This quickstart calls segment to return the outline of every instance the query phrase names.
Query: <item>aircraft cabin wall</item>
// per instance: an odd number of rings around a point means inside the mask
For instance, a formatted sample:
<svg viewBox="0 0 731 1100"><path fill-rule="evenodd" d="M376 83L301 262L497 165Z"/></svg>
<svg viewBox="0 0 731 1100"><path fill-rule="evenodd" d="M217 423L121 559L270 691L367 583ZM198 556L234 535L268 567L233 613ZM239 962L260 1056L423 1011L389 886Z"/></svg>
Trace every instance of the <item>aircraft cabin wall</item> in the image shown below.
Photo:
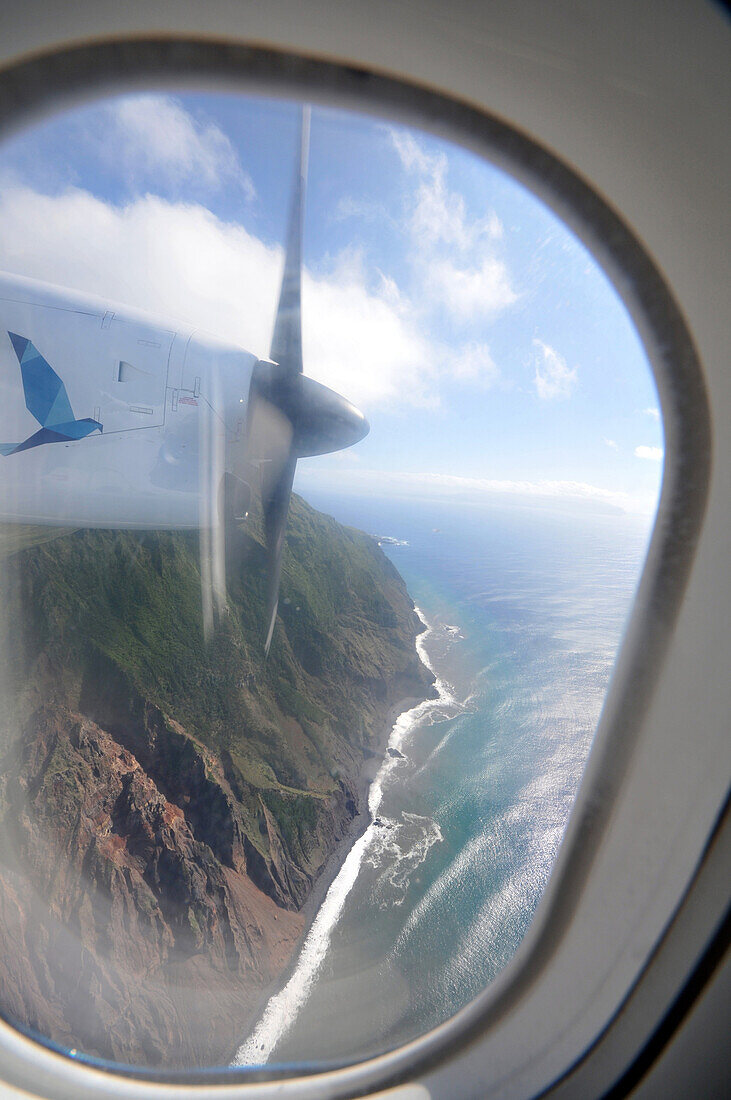
<svg viewBox="0 0 731 1100"><path fill-rule="evenodd" d="M671 376L651 299L634 313L643 336L652 336L667 429L666 487L650 565L597 736L604 753L594 757L583 792L586 826L604 813L609 824L590 853L577 829L571 831L569 855L578 869L570 890L552 891L553 930L538 929L526 949L536 963L505 974L480 1007L439 1045L419 1045L353 1071L253 1086L249 1095L310 1097L376 1095L410 1098L499 1096L522 1100L545 1094L586 1055L603 1046L632 993L645 995L642 1023L628 1030L608 1059L608 1088L621 1077L665 1019L728 910L728 862L714 870L709 891L696 888L714 828L728 835L730 681L728 552L731 527L731 384L728 318L729 30L722 7L708 2L586 3L483 3L351 4L281 0L237 5L215 0L203 5L153 1L143 8L104 0L92 6L32 0L5 15L0 64L9 66L42 52L100 40L149 35L258 46L343 65L351 104L357 83L364 108L378 111L367 90L390 73L409 90L391 101L392 114L419 117L419 94L436 92L457 105L506 122L550 151L614 211L650 260L688 338L689 353ZM637 1095L686 1097L705 1087L704 1065L722 1065L707 1087L717 1091L728 1084L728 1055L718 1029L695 1026L707 1004L715 1015L729 1008L715 983L676 1033ZM27 1095L64 1097L154 1094L144 1082L118 1081L30 1050L28 1040L4 1033L2 1072ZM682 933L678 968L665 967L660 946L684 909L695 915ZM653 588L654 570L673 562L682 564L677 585ZM608 979L574 1004L576 990L600 961ZM687 424L708 429L703 446L690 455L682 433ZM689 412L681 382L697 367L699 403ZM614 273L633 310L637 303L632 272ZM449 137L448 114L431 117L424 107L423 122ZM688 1063L683 1076L672 1077L673 1041ZM76 416L94 416L81 395L68 388ZM612 241L592 240L600 257L612 256ZM544 1012L531 1014L530 1002L542 987ZM208 1093L236 1097L237 1086L215 1086ZM571 223L571 195L555 201ZM184 378L195 394L195 367ZM605 1095L590 1082L585 1097ZM292 62L290 90L301 70ZM206 1092L191 1085L186 1100ZM38 91L29 76L24 95ZM330 94L313 82L313 96ZM49 79L64 79L51 65Z"/></svg>

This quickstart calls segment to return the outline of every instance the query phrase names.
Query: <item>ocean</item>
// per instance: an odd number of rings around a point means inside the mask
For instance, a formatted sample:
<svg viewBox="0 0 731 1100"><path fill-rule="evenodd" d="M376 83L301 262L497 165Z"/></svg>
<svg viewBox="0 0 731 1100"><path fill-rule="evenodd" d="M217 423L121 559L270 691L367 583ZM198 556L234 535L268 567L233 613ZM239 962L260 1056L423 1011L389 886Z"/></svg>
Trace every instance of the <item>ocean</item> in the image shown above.
<svg viewBox="0 0 731 1100"><path fill-rule="evenodd" d="M427 628L416 645L437 678L438 696L401 715L393 728L388 753L368 796L373 822L353 846L320 907L285 986L269 1002L250 1036L243 1036L237 1064L347 1061L391 1049L445 1020L481 991L515 953L545 887L578 787L643 562L650 531L650 518L504 506L342 499L309 492L310 503L344 522L392 540L381 545L403 577Z"/></svg>

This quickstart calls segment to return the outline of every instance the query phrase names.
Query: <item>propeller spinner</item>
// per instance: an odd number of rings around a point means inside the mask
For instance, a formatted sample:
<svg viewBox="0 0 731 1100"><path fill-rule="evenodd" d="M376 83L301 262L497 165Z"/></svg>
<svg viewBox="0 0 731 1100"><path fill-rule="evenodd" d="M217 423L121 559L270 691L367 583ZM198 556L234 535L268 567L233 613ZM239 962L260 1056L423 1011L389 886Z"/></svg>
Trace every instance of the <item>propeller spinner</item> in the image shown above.
<svg viewBox="0 0 731 1100"><path fill-rule="evenodd" d="M268 568L266 654L270 648L277 612L283 548L293 481L298 458L328 453L348 447L362 439L370 429L365 417L346 399L303 374L301 305L302 242L311 110L303 106L300 147L293 187L283 275L270 352L271 361L259 361L254 368L249 399L251 452L261 471L261 490Z"/></svg>

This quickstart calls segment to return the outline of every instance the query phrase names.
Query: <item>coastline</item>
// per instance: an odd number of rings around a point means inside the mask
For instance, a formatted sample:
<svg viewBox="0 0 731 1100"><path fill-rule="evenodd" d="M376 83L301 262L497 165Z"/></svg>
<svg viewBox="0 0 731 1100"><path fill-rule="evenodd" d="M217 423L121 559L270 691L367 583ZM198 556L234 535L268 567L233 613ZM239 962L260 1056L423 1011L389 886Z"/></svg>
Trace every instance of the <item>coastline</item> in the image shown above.
<svg viewBox="0 0 731 1100"><path fill-rule="evenodd" d="M360 810L351 821L345 833L326 862L300 912L306 917L301 941L306 938L327 892L340 871L353 845L365 832L373 820L368 805L369 791L386 757L389 740L394 727L400 716L425 701L417 697L406 697L389 709L385 733L378 750L365 760L358 779L357 791Z"/></svg>
<svg viewBox="0 0 731 1100"><path fill-rule="evenodd" d="M308 897L300 911L304 919L303 929L296 949L290 961L280 975L261 992L250 1018L251 1028L255 1028L271 999L286 987L296 970L302 949L331 886L341 871L348 856L356 843L365 833L372 821L368 800L370 788L386 758L388 745L393 729L401 715L406 713L430 697L426 696L422 699L415 697L405 697L389 709L379 749L366 759L359 775L357 788L360 810L352 819L345 833L333 850L318 876ZM238 1052L248 1036L244 1032L232 1054L228 1064L233 1066L241 1064L236 1061Z"/></svg>
<svg viewBox="0 0 731 1100"><path fill-rule="evenodd" d="M257 1008L251 1017L252 1030L243 1033L229 1064L235 1066L258 1064L243 1055L244 1049L254 1043L256 1034L264 1022L270 1005L275 998L284 998L300 967L316 923L321 916L331 888L345 868L346 864L373 821L370 796L375 783L389 758L387 749L401 719L422 705L439 700L442 694L438 680L423 650L423 639L431 631L419 608L414 608L424 628L415 635L415 646L419 659L435 677L430 692L421 697L409 696L390 706L379 748L366 758L358 776L357 789L360 810L351 821L345 833L326 862L301 910L305 922L298 946L290 962L275 982L270 983L257 1000Z"/></svg>

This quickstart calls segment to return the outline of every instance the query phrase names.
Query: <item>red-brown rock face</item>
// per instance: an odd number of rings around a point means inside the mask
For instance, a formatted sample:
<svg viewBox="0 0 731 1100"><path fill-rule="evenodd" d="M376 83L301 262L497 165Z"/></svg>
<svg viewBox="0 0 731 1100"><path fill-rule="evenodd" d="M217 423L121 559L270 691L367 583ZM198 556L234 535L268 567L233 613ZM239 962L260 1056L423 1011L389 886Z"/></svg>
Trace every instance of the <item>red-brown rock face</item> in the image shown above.
<svg viewBox="0 0 731 1100"><path fill-rule="evenodd" d="M250 880L242 843L236 843L226 864L199 838L183 806L169 801L131 753L91 720L64 709L47 707L32 718L37 730L9 778L15 847L2 871L0 975L5 1013L65 1045L76 1046L83 1036L86 1052L117 1060L169 1065L226 1062L248 1023L263 989L276 978L290 957L302 928L302 917L281 907ZM225 801L226 791L209 781Z"/></svg>

